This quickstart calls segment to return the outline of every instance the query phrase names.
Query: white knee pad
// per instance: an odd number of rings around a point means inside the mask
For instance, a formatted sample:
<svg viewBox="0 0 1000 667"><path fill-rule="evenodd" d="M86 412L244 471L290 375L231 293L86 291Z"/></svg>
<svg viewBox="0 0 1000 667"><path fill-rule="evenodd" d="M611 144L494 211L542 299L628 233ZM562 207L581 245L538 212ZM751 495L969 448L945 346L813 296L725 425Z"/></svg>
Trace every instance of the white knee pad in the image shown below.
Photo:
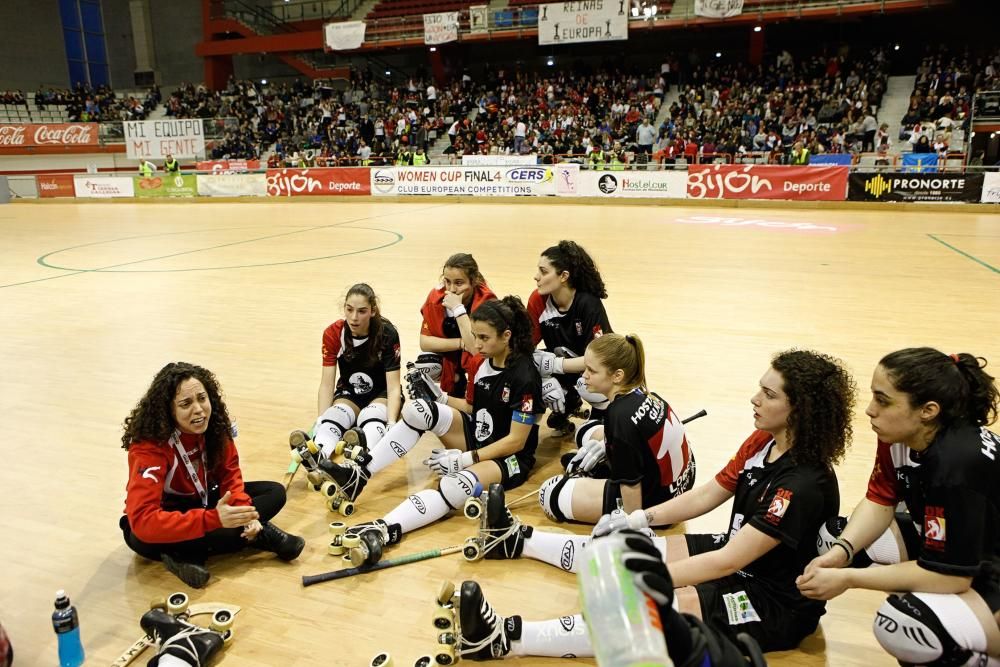
<svg viewBox="0 0 1000 667"><path fill-rule="evenodd" d="M986 636L981 623L972 610L958 595L915 593L889 596L876 614L873 629L876 638L885 650L903 664L938 665L942 667L967 665L986 649Z"/></svg>
<svg viewBox="0 0 1000 667"><path fill-rule="evenodd" d="M581 448L586 440L593 438L587 434L599 427L603 426L603 421L594 419L595 420L588 420L578 427L575 433L575 440L578 448Z"/></svg>
<svg viewBox="0 0 1000 667"><path fill-rule="evenodd" d="M541 485L538 495L540 507L549 519L559 522L573 519L572 506L573 488L576 482L576 478L570 478L564 475L558 475L548 479Z"/></svg>
<svg viewBox="0 0 1000 667"><path fill-rule="evenodd" d="M838 516L828 520L820 526L817 539L817 555L825 555L832 548L834 543L842 533L848 522L847 518Z"/></svg>
<svg viewBox="0 0 1000 667"><path fill-rule="evenodd" d="M432 353L424 353L419 355L415 362L416 368L427 375L429 379L435 382L439 382L442 374L442 363L440 355Z"/></svg>
<svg viewBox="0 0 1000 667"><path fill-rule="evenodd" d="M421 432L430 431L439 436L445 435L451 427L453 417L452 408L422 399L408 401L404 404L401 414L402 420L413 429Z"/></svg>
<svg viewBox="0 0 1000 667"><path fill-rule="evenodd" d="M375 421L380 422L384 425L387 421L388 415L387 406L381 403L372 403L361 409L358 418L358 425L363 428L368 422Z"/></svg>
<svg viewBox="0 0 1000 667"><path fill-rule="evenodd" d="M346 431L355 424L355 416L352 410L343 404L335 403L320 415L314 427L314 440L321 448L324 456L330 456L334 447Z"/></svg>
<svg viewBox="0 0 1000 667"><path fill-rule="evenodd" d="M592 406L592 408L599 410L606 410L610 404L609 399L602 394L592 392L588 390L582 376L577 381L575 388L580 397Z"/></svg>
<svg viewBox="0 0 1000 667"><path fill-rule="evenodd" d="M458 509L462 507L467 499L482 494L482 485L475 474L468 470L463 470L456 473L451 473L441 478L439 482L439 490L446 503L453 509Z"/></svg>

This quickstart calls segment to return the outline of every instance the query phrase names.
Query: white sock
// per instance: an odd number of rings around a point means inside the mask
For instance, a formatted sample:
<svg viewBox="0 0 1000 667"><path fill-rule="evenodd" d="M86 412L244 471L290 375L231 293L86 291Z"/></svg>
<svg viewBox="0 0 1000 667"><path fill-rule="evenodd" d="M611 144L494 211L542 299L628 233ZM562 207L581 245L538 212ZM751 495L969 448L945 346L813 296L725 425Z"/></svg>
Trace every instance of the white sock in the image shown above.
<svg viewBox="0 0 1000 667"><path fill-rule="evenodd" d="M167 654L160 656L157 663L159 667L192 667L193 664L179 657Z"/></svg>
<svg viewBox="0 0 1000 667"><path fill-rule="evenodd" d="M569 572L576 573L582 552L591 539L589 537L570 534L546 532L535 530L529 538L525 538L522 556L535 559L549 564Z"/></svg>
<svg viewBox="0 0 1000 667"><path fill-rule="evenodd" d="M345 431L352 427L355 422L355 416L352 410L341 404L334 404L319 417L314 428L314 442L320 446L323 456L329 458L332 454L336 444L341 440Z"/></svg>
<svg viewBox="0 0 1000 667"><path fill-rule="evenodd" d="M427 489L410 496L387 514L383 519L389 524L399 524L403 533L407 533L430 524L448 515L451 510L441 493L435 489Z"/></svg>
<svg viewBox="0 0 1000 667"><path fill-rule="evenodd" d="M414 429L402 421L397 421L370 449L372 461L367 465L369 472L373 475L400 459L415 446L423 432Z"/></svg>
<svg viewBox="0 0 1000 667"><path fill-rule="evenodd" d="M521 639L512 641L510 656L583 657L593 657L594 653L582 614L543 621L532 622L522 621L522 632Z"/></svg>

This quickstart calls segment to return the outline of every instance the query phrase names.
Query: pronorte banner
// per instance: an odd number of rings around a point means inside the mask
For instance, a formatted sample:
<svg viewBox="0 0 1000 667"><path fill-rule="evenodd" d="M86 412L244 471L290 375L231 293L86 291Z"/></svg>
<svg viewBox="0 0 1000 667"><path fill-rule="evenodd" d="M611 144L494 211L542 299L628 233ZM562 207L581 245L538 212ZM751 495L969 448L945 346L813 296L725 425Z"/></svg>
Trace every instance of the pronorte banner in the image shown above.
<svg viewBox="0 0 1000 667"><path fill-rule="evenodd" d="M205 152L203 125L202 119L168 119L141 121L124 121L124 129L127 158L132 159L162 160L169 154L176 158L194 158L203 157Z"/></svg>
<svg viewBox="0 0 1000 667"><path fill-rule="evenodd" d="M95 123L58 123L54 124L0 124L0 148L34 147L51 146L95 146L99 145L98 136L99 125Z"/></svg>
<svg viewBox="0 0 1000 667"><path fill-rule="evenodd" d="M131 198L135 195L133 176L108 176L80 175L75 178L74 185L76 197L81 198Z"/></svg>
<svg viewBox="0 0 1000 667"><path fill-rule="evenodd" d="M714 18L726 18L741 15L743 8L744 0L694 0L694 13L699 16Z"/></svg>
<svg viewBox="0 0 1000 667"><path fill-rule="evenodd" d="M366 25L364 21L349 21L343 22L328 23L324 25L324 44L327 49L340 51L358 49L364 42Z"/></svg>
<svg viewBox="0 0 1000 667"><path fill-rule="evenodd" d="M506 166L527 165L532 166L536 165L538 161L536 156L530 155L462 155L462 166Z"/></svg>
<svg viewBox="0 0 1000 667"><path fill-rule="evenodd" d="M628 39L628 18L630 7L629 0L582 0L575 2L547 3L539 5L538 30L539 45L544 45L621 40Z"/></svg>
<svg viewBox="0 0 1000 667"><path fill-rule="evenodd" d="M973 174L943 173L921 174L901 172L882 172L880 173L854 173L850 175L849 199L863 201L920 202L980 202L984 185L983 173Z"/></svg>
<svg viewBox="0 0 1000 667"><path fill-rule="evenodd" d="M267 178L265 173L248 174L244 173L215 173L211 174L198 174L197 179L197 191L200 196L217 197L238 197L249 196L262 197L267 196Z"/></svg>
<svg viewBox="0 0 1000 667"><path fill-rule="evenodd" d="M561 163L556 165L536 166L489 167L444 166L371 168L371 193L378 196L411 195L517 196L578 196L580 177L579 164Z"/></svg>
<svg viewBox="0 0 1000 667"><path fill-rule="evenodd" d="M431 13L423 15L424 27L424 43L430 45L435 45L458 40L458 12L449 12Z"/></svg>
<svg viewBox="0 0 1000 667"><path fill-rule="evenodd" d="M54 174L52 175L36 175L36 187L40 198L75 197L74 178L72 174Z"/></svg>
<svg viewBox="0 0 1000 667"><path fill-rule="evenodd" d="M580 184L578 192L580 196L606 198L685 198L687 189L687 173L672 170L651 172L641 171L580 171Z"/></svg>
<svg viewBox="0 0 1000 667"><path fill-rule="evenodd" d="M689 165L687 179L687 197L697 199L765 199L807 201L843 201L847 194L848 168L843 166L790 166L718 164L714 165Z"/></svg>
<svg viewBox="0 0 1000 667"><path fill-rule="evenodd" d="M266 175L266 192L268 196L371 195L369 168L363 167L342 167L336 168L289 169L268 169Z"/></svg>
<svg viewBox="0 0 1000 667"><path fill-rule="evenodd" d="M214 173L242 173L260 169L260 160L231 159L229 160L220 160L198 161L195 168L199 171L210 171Z"/></svg>
<svg viewBox="0 0 1000 667"><path fill-rule="evenodd" d="M1000 204L1000 173L996 172L989 172L984 174L984 181L982 189L981 202L986 203L995 203Z"/></svg>
<svg viewBox="0 0 1000 667"><path fill-rule="evenodd" d="M488 31L488 5L477 5L469 7L469 11L470 33L484 33Z"/></svg>
<svg viewBox="0 0 1000 667"><path fill-rule="evenodd" d="M135 198L162 198L193 197L198 194L195 175L165 174L161 176L143 177L134 177Z"/></svg>

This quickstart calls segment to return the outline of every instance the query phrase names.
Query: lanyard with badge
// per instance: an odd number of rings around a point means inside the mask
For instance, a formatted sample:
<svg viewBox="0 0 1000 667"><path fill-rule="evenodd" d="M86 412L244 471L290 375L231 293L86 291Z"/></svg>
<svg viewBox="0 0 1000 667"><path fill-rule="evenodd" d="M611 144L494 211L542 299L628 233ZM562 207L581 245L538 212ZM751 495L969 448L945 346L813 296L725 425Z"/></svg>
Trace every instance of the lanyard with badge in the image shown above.
<svg viewBox="0 0 1000 667"><path fill-rule="evenodd" d="M180 440L180 431L175 430L170 439L170 441L180 457L187 471L191 481L201 499L202 505L206 509L208 505L208 495L204 486L201 482L188 454ZM207 477L207 462L204 444L201 449L201 459L202 469L206 471Z"/></svg>

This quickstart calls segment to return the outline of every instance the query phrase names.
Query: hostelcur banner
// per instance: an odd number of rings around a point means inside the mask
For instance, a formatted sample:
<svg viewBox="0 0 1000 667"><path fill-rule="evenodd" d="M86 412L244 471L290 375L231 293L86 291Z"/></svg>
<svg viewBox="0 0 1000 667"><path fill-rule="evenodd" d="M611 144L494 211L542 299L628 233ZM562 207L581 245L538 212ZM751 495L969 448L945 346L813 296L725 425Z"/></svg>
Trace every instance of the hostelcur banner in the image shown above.
<svg viewBox="0 0 1000 667"><path fill-rule="evenodd" d="M458 12L443 12L439 13L423 14L424 26L424 40L425 44L432 45L450 42L458 40Z"/></svg>
<svg viewBox="0 0 1000 667"><path fill-rule="evenodd" d="M847 196L848 168L843 166L785 166L728 164L724 165L688 165L687 194L690 199L767 199L805 201L843 201Z"/></svg>
<svg viewBox="0 0 1000 667"><path fill-rule="evenodd" d="M204 157L205 149L203 126L202 119L164 119L147 121L127 121L123 123L125 133L126 151L128 159L139 159L162 160L169 154L176 158L193 158Z"/></svg>
<svg viewBox="0 0 1000 667"><path fill-rule="evenodd" d="M540 45L564 44L568 43L624 40L628 39L628 26L629 0L580 0L582 1L543 4L539 5L538 34Z"/></svg>

